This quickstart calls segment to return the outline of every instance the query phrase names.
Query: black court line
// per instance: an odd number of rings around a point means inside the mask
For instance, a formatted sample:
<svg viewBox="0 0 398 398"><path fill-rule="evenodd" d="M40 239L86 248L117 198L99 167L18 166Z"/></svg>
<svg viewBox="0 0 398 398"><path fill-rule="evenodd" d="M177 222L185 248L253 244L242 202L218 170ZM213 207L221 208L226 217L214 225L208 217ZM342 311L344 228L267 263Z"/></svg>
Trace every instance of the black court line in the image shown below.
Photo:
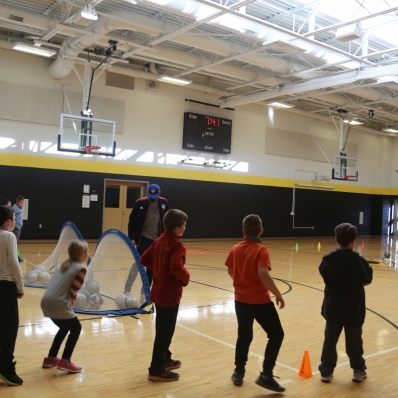
<svg viewBox="0 0 398 398"><path fill-rule="evenodd" d="M235 292L232 290L219 287L213 285L207 284L204 283L191 280L190 279L190 283L194 283L205 286L221 290L229 292L233 292L231 293Z"/></svg>
<svg viewBox="0 0 398 398"><path fill-rule="evenodd" d="M367 311L369 311L371 312L385 321L398 330L398 326L391 321L387 318L375 311L367 307L365 307ZM323 292L324 290L307 285L296 282L282 280L278 279L278 280L283 281L287 283L291 283L299 285L315 290Z"/></svg>
<svg viewBox="0 0 398 398"><path fill-rule="evenodd" d="M184 267L188 269L192 269L191 267L200 267L207 270L218 271L227 271L227 267L223 266L224 267L216 267L212 265L197 264L189 263L184 264L187 265L192 266L190 267Z"/></svg>
<svg viewBox="0 0 398 398"><path fill-rule="evenodd" d="M226 291L233 293L234 291L235 290L227 289L223 288L208 284L203 283L201 282L190 280L190 283L194 283L210 287L221 290ZM284 283L288 286L288 290L285 292L280 294L284 295L287 294L292 290L292 286L290 285L288 281L282 280L283 279L274 278L274 279ZM200 306L196 307L199 308Z"/></svg>

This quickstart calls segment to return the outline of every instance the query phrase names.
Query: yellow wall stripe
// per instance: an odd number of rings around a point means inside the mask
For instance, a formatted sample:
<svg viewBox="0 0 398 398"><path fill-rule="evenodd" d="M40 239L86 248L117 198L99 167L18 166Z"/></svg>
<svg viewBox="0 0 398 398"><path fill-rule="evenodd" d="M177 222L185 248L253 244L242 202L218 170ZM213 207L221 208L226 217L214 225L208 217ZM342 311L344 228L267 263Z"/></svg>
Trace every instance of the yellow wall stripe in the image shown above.
<svg viewBox="0 0 398 398"><path fill-rule="evenodd" d="M229 172L216 171L212 172L204 170L194 170L183 167L176 168L157 166L149 166L118 163L102 162L103 161L90 162L86 159L80 159L24 155L6 153L1 155L0 160L0 164L5 166L28 167L47 169L79 171L101 173L122 174L126 175L184 179L199 181L203 181L279 187L293 188L293 179L287 179L267 177L253 176L245 174L233 174ZM356 183L352 185L344 182L338 183L334 180L327 182L311 182L304 180L295 182L307 184L312 184L321 187L322 185L329 186L334 186L334 192L343 192L382 195L397 195L397 189L389 188L379 188L360 186ZM299 188L302 189L313 189L311 188Z"/></svg>

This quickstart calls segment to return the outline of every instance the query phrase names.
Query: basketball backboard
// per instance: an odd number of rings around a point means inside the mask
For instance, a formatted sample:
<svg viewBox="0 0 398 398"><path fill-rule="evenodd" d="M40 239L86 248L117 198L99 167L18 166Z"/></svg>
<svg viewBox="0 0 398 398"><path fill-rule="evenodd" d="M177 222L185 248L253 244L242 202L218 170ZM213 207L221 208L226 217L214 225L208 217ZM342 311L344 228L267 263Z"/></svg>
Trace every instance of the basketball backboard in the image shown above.
<svg viewBox="0 0 398 398"><path fill-rule="evenodd" d="M332 179L350 181L358 181L357 158L348 158L350 157L335 155L334 160L332 172Z"/></svg>
<svg viewBox="0 0 398 398"><path fill-rule="evenodd" d="M60 121L60 133L58 137L58 151L73 152L84 154L86 153L85 148L88 146L98 146L102 147L98 151L98 155L115 156L115 152L116 144L115 140L116 122L114 121L98 119L66 114L61 114Z"/></svg>

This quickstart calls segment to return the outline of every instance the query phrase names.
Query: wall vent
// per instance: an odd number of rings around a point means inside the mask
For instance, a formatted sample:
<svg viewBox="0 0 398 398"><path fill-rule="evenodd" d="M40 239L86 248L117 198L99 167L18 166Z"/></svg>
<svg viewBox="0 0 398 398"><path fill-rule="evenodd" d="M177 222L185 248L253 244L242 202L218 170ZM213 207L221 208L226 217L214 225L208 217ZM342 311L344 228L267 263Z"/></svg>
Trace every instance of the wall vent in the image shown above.
<svg viewBox="0 0 398 398"><path fill-rule="evenodd" d="M146 90L148 90L159 91L160 87L160 82L151 80L146 80Z"/></svg>
<svg viewBox="0 0 398 398"><path fill-rule="evenodd" d="M108 86L120 88L130 90L134 90L134 77L129 76L121 74L106 72L106 83L104 83Z"/></svg>
<svg viewBox="0 0 398 398"><path fill-rule="evenodd" d="M24 17L11 14L7 14L7 19L19 22L23 22L24 21Z"/></svg>

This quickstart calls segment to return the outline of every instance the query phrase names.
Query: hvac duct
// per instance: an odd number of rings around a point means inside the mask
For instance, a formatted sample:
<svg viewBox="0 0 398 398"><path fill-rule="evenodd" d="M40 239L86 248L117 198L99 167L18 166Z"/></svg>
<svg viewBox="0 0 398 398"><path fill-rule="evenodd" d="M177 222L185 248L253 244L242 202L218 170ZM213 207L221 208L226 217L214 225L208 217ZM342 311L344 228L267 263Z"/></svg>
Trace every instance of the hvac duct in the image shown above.
<svg viewBox="0 0 398 398"><path fill-rule="evenodd" d="M84 48L100 43L107 44L103 37L98 35L105 35L118 29L135 30L157 37L177 30L177 25L154 18L130 12L115 12L112 17L101 17L94 23L84 28L88 35L81 36L81 40L75 40L77 32L62 26L62 33L71 36L63 43L66 48L61 49L57 57L49 67L50 74L57 79L65 77L70 73L74 60ZM250 29L258 39L271 42L281 40L302 49L306 57L312 56L318 59L322 58L325 62L334 62L348 60L343 56L329 51L315 44L303 40L297 39L262 25L231 14L225 14L211 21L212 24L224 26L234 30ZM174 42L201 49L227 57L239 54L246 50L238 44L219 38L211 39L197 35L186 35L182 34L169 38ZM147 58L156 61L178 62L186 68L193 68L208 65L212 60L162 45L156 45L156 54L150 50L142 50L141 54ZM304 73L306 78L313 78L318 76L318 72L302 72L303 66L281 58L274 59L270 56L263 56L252 54L238 59L276 72L300 76ZM49 17L10 6L2 5L0 12L0 17L6 18L7 12L24 17L24 24L48 32L56 27L55 22ZM226 63L205 68L211 72L229 76L234 79L244 82L254 81L260 78L255 72L232 64ZM172 0L164 7L185 16L190 15L194 18L203 18L217 11L213 7L197 3L190 3L191 7L187 12L185 0ZM362 88L360 93L355 88L348 91L372 100L377 91ZM131 46L123 45L123 51L131 50ZM338 58L326 59L331 54ZM126 41L126 36L121 36L122 40ZM112 36L119 36L113 33Z"/></svg>

